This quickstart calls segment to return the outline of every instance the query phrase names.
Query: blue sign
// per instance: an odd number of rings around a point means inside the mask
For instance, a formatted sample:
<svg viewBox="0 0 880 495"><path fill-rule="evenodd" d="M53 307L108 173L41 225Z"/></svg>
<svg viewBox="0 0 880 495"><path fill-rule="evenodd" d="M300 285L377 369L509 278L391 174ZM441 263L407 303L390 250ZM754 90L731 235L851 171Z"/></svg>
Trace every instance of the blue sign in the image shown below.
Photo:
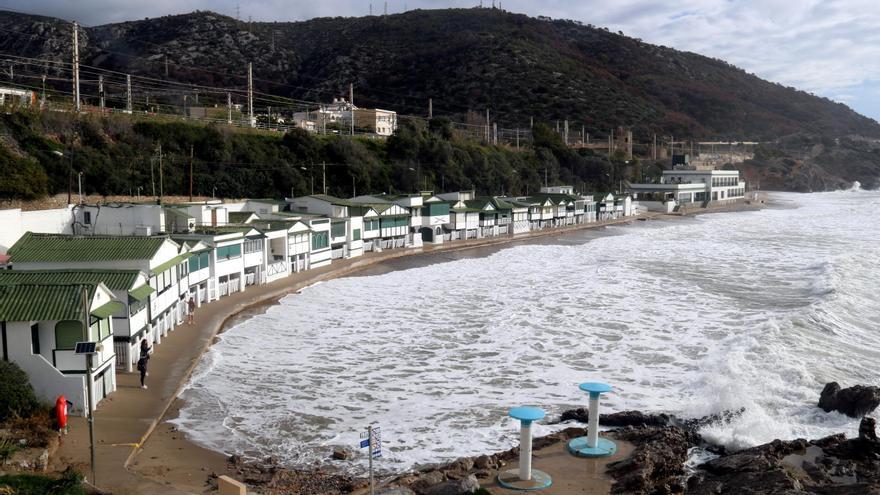
<svg viewBox="0 0 880 495"><path fill-rule="evenodd" d="M369 439L365 439L360 441L360 448L368 448L369 446Z"/></svg>

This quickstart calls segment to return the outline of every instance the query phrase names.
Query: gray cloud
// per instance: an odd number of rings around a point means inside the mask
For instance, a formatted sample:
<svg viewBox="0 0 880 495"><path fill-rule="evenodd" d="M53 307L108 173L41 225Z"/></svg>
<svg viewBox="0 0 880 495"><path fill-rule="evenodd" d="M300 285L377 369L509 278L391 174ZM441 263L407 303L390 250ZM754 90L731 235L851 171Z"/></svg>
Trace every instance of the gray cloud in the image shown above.
<svg viewBox="0 0 880 495"><path fill-rule="evenodd" d="M722 59L769 80L844 102L866 115L880 120L880 104L876 103L880 83L880 15L874 0L682 0L667 3L645 0L619 0L615 2L545 0L541 2L522 0L501 0L504 9L530 14L573 19L623 32L647 41ZM367 0L259 0L247 1L225 0L152 0L148 2L121 0L33 0L27 1L0 1L0 8L78 20L87 26L199 10L211 10L234 17L239 4L242 19L251 16L255 20L302 20L322 16L358 16L367 14L371 2ZM394 0L387 2L389 13L418 8L473 7L480 0ZM372 1L373 13L380 13L385 1ZM491 6L492 0L482 0L484 5Z"/></svg>

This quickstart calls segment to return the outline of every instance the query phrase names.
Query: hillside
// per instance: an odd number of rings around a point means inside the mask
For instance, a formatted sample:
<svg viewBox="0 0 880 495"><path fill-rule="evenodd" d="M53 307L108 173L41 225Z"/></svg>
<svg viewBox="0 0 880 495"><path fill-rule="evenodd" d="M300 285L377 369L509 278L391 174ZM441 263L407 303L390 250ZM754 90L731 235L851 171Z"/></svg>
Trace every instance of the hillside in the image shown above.
<svg viewBox="0 0 880 495"><path fill-rule="evenodd" d="M433 98L435 114L463 121L470 109L480 114L488 108L499 125L511 127L567 119L600 137L616 126L632 126L636 141L648 142L654 133L684 139L726 139L763 141L755 159L739 166L753 184L780 190L809 191L847 187L854 181L876 188L880 177L880 125L841 104L760 79L722 61L654 45L577 22L531 18L494 9L450 9L356 18L323 18L291 23L247 23L206 11L81 29L80 38L83 65L156 79L156 89L139 80L136 93L179 106L188 86L171 87L180 82L225 88L244 88L247 62L253 62L256 89L260 92L311 101L327 101L346 94L349 82L354 84L356 103L420 115L427 114L427 98ZM149 162L161 142L172 160L167 193L187 193L181 168L191 144L195 149L197 194L233 196L278 196L311 190L311 173L301 169L323 161L339 165L328 170L330 193L404 191L425 187L434 189L475 188L486 193L524 193L540 186L546 169L549 182L560 181L604 191L623 180L655 175L669 162L625 164L623 157L566 150L554 133L536 136L535 148L522 152L469 142L451 134L442 119L418 128L406 127L388 143L303 136L275 137L187 124L140 123L123 118L74 120L67 116L21 113L0 118L0 172L11 170L0 197L35 197L68 191L68 168L46 150L74 149L74 170L84 170L88 193L125 194L151 187ZM68 63L70 55L70 23L56 19L0 11L0 53ZM44 64L18 61L15 83L36 85ZM61 65L47 68L49 86L69 92L69 75ZM83 69L83 94L97 95L95 71ZM225 90L216 95L202 93L202 104L225 103Z"/></svg>
<svg viewBox="0 0 880 495"><path fill-rule="evenodd" d="M433 98L437 113L462 115L468 110L490 110L504 126L525 126L531 117L541 121L567 119L601 133L620 125L633 126L639 136L655 132L691 138L723 138L767 140L802 131L835 137L850 134L880 137L880 125L838 103L762 80L722 61L651 44L574 21L540 19L493 9L452 9L444 10L417 10L395 15L352 18L322 18L301 22L247 23L207 11L86 28L82 37L83 64L164 79L166 56L169 63L168 79L219 86L243 86L247 63L252 61L258 90L314 101L346 95L349 82L355 84L357 102L410 114L426 114L428 97ZM69 25L48 18L0 12L0 52L38 58L69 59Z"/></svg>

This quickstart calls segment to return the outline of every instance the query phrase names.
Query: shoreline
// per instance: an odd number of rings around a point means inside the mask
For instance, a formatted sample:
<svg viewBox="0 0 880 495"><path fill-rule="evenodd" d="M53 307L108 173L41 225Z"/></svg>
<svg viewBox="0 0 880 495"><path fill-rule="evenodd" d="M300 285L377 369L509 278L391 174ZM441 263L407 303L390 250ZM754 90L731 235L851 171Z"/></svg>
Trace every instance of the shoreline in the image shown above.
<svg viewBox="0 0 880 495"><path fill-rule="evenodd" d="M754 204L740 203L703 210L668 215L651 211L644 215L603 222L588 223L503 237L478 239L368 254L358 258L338 261L328 266L294 275L270 284L254 287L221 300L224 304L210 303L196 311L197 328L190 329L185 325L178 326L157 350L158 361L165 361L171 372L160 378L165 380L159 398L153 397L152 412L124 410L114 406L125 398L120 397L96 412L96 422L126 421L140 423L149 418L144 431L131 442L131 431L124 432L128 442L99 439L101 446L118 448L98 457L98 486L116 489L124 487L127 493L154 493L158 486L171 493L200 493L210 488L204 481L213 473L220 475L227 472L227 455L203 448L167 422L178 414L183 402L179 395L183 391L204 354L217 341L217 336L239 321L267 308L284 297L316 283L342 277L362 275L364 271L404 259L419 260L415 263L437 263L437 259L426 255L481 250L490 252L552 236L563 236L616 225L625 225L641 220L670 220L702 214L759 210L772 205L765 201ZM70 465L81 466L87 462L88 448L81 438L67 443L71 446L52 464L58 469L68 455ZM120 374L121 391L134 396L138 393L127 390L126 383L134 380L133 375ZM131 448L120 464L118 446ZM111 476L116 471L123 471Z"/></svg>

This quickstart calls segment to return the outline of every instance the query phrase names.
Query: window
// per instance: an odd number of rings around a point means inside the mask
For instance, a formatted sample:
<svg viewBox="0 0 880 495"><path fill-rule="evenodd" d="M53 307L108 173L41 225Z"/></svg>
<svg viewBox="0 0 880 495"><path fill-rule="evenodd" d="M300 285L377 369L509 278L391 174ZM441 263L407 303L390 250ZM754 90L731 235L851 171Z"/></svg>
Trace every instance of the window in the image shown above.
<svg viewBox="0 0 880 495"><path fill-rule="evenodd" d="M86 225L90 225L91 223L91 212L86 211L84 212L83 223Z"/></svg>
<svg viewBox="0 0 880 495"><path fill-rule="evenodd" d="M38 324L33 324L31 327L32 354L40 354L40 345L39 332L39 328Z"/></svg>
<svg viewBox="0 0 880 495"><path fill-rule="evenodd" d="M76 343L83 340L82 330L82 326L81 322L73 320L69 320L65 321L59 321L55 327L55 333L56 349L63 350L69 350L74 349Z"/></svg>
<svg viewBox="0 0 880 495"><path fill-rule="evenodd" d="M373 220L364 220L364 227L366 231L373 231L378 229L379 227L379 220L375 219Z"/></svg>
<svg viewBox="0 0 880 495"><path fill-rule="evenodd" d="M361 229L353 229L353 240L356 241L361 240Z"/></svg>
<svg viewBox="0 0 880 495"><path fill-rule="evenodd" d="M313 234L312 239L312 250L316 250L325 248L329 246L329 233L325 231L326 232L318 232Z"/></svg>
<svg viewBox="0 0 880 495"><path fill-rule="evenodd" d="M241 256L241 250L242 246L239 244L229 246L221 247L216 248L218 260L227 260L237 258Z"/></svg>
<svg viewBox="0 0 880 495"><path fill-rule="evenodd" d="M199 264L200 257L201 256L197 255L192 257L188 260L189 270L190 273L195 272L199 270L200 269Z"/></svg>
<svg viewBox="0 0 880 495"><path fill-rule="evenodd" d="M338 222L332 224L331 229L331 233L332 237L341 237L345 236L346 226L344 222Z"/></svg>
<svg viewBox="0 0 880 495"><path fill-rule="evenodd" d="M146 302L142 301L129 297L129 312L130 316L133 316L140 311L146 306Z"/></svg>
<svg viewBox="0 0 880 495"><path fill-rule="evenodd" d="M245 253L262 252L263 248L263 239L259 238L260 239L249 239L244 242L244 249Z"/></svg>

